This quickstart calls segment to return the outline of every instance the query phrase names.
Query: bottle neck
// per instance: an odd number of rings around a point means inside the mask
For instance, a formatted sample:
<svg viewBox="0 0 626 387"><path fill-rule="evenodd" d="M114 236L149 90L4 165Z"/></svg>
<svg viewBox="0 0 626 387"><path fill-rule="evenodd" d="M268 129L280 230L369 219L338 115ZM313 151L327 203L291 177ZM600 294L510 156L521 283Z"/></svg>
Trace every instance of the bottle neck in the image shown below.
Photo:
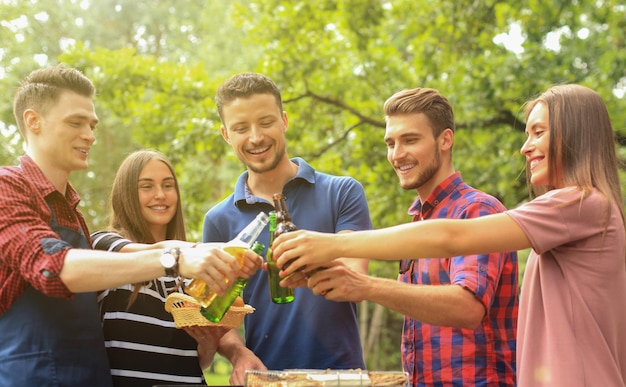
<svg viewBox="0 0 626 387"><path fill-rule="evenodd" d="M269 226L269 246L271 247L272 244L275 236L276 224L276 213L277 212L273 211L270 213Z"/></svg>
<svg viewBox="0 0 626 387"><path fill-rule="evenodd" d="M261 213L251 222L233 239L225 244L228 246L243 246L247 248L252 247L254 243L258 238L267 223L268 218L266 214Z"/></svg>

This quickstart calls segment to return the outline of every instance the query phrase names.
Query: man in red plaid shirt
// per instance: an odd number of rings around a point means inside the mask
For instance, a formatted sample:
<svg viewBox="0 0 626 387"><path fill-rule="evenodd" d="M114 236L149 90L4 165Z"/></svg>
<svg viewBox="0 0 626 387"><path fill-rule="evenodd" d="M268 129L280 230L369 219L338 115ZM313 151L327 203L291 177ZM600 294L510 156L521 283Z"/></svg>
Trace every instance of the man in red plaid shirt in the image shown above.
<svg viewBox="0 0 626 387"><path fill-rule="evenodd" d="M33 386L50 385L110 387L112 383L97 305L96 291L149 280L165 275L176 276L178 272L189 278L199 278L224 292L227 286L226 275L234 282L239 270L235 257L211 248L190 248L191 242L171 241L167 249L144 246L133 252L122 253L91 250L89 231L78 205L80 197L69 181L71 172L85 169L88 164L88 156L95 139L94 131L99 121L94 108L95 86L77 69L59 65L34 71L28 75L17 90L14 99L14 112L18 127L23 136L26 154L20 157L19 166L0 166L0 331L3 335L0 350L0 386ZM213 268L222 256L233 271L221 270L212 278L208 270Z"/></svg>
<svg viewBox="0 0 626 387"><path fill-rule="evenodd" d="M412 386L515 386L516 335L518 308L518 268L516 252L412 260L401 260L398 281L359 274L340 266L327 265L327 269L312 275L307 285L317 294L324 294L330 300L359 302L365 300L375 302L405 315L402 343L402 357L404 370L409 373ZM402 189L417 189L418 197L408 211L415 221L439 218L471 218L502 212L506 209L497 199L466 184L454 169L451 156L454 138L454 117L452 107L446 98L434 89L418 88L398 92L387 100L384 106L387 124L385 138L388 148L388 158L399 178Z"/></svg>

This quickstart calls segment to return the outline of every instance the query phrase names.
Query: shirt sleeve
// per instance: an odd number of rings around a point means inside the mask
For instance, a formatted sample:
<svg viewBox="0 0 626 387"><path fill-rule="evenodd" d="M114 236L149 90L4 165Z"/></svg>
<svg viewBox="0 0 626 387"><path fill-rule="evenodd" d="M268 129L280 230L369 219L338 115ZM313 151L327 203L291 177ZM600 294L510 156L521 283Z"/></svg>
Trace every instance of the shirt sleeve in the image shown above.
<svg viewBox="0 0 626 387"><path fill-rule="evenodd" d="M345 179L345 184L339 189L339 198L343 198L339 202L340 207L338 212L339 216L336 227L336 232L347 230L355 231L372 229L372 224L370 216L369 209L364 190L361 184L353 178Z"/></svg>
<svg viewBox="0 0 626 387"><path fill-rule="evenodd" d="M471 292L483 303L484 307L488 310L493 303L496 291L506 260L506 255L511 253L501 253L471 255L452 257L450 265L450 280L452 284L458 285ZM463 212L462 218L468 219L503 212L488 201L479 200L469 204Z"/></svg>
<svg viewBox="0 0 626 387"><path fill-rule="evenodd" d="M609 201L595 191L581 200L582 193L578 190L568 188L548 192L523 205L507 212L525 232L530 241L533 248L539 255L556 247L565 245L570 242L585 239L605 228L608 219Z"/></svg>
<svg viewBox="0 0 626 387"><path fill-rule="evenodd" d="M50 211L40 193L36 192L27 184L17 177L4 175L0 180L0 216L2 220L0 224L0 262L3 271L2 276L3 285L19 288L3 289L0 296L4 302L4 297L10 294L21 294L26 282L39 291L51 297L58 297L71 298L73 295L61 280L59 275L63 266L66 253L72 246L61 239L52 229L49 224L51 217ZM15 277L21 277L23 282L17 281Z"/></svg>
<svg viewBox="0 0 626 387"><path fill-rule="evenodd" d="M114 232L104 231L98 231L91 234L92 246L94 249L114 252L118 252L125 246L133 242L123 237L119 234Z"/></svg>

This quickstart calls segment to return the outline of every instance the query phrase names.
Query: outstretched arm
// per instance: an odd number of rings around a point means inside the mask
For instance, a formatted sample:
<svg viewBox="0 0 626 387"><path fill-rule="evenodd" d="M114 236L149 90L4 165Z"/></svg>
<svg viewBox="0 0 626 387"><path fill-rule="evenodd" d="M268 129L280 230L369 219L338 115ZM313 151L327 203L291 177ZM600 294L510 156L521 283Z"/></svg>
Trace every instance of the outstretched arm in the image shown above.
<svg viewBox="0 0 626 387"><path fill-rule="evenodd" d="M358 258L367 258L381 260L415 259L433 257L443 257L519 250L531 247L530 241L524 232L506 212L469 219L436 219L410 223L381 229L337 234L330 234L301 230L283 234L276 239L272 247L277 261L277 266L283 268L280 276L286 276L305 266L310 270L339 257ZM284 265L289 262L288 268Z"/></svg>
<svg viewBox="0 0 626 387"><path fill-rule="evenodd" d="M73 293L95 291L127 284L151 280L165 274L160 260L163 250L149 250L126 253L119 253L94 250L68 249L65 258L63 266L59 276L67 288ZM198 278L210 284L218 294L222 294L228 287L228 282L232 283L240 272L236 259L220 248L199 245L193 248L182 248L179 263L179 271L182 276L189 278Z"/></svg>
<svg viewBox="0 0 626 387"><path fill-rule="evenodd" d="M473 329L479 325L485 314L485 309L483 305L472 293L458 285L450 285L434 286L409 284L390 279L374 277L350 269L336 261L329 263L327 268L312 275L307 283L315 295L324 295L329 300L359 302L367 300L381 305L411 318L428 324Z"/></svg>

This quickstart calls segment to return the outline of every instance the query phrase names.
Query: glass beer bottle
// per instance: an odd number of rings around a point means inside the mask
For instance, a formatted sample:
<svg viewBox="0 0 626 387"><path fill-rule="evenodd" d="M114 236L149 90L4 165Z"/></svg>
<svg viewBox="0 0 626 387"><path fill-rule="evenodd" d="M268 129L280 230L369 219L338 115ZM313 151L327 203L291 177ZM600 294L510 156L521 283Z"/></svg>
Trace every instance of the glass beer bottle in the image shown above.
<svg viewBox="0 0 626 387"><path fill-rule="evenodd" d="M268 220L268 215L262 212L257 215L255 219L251 222L232 240L226 243L222 249L237 259L240 268L243 264L245 250L251 247L267 224ZM203 308L207 308L218 295L202 280L198 279L194 279L185 287L184 292L198 301Z"/></svg>
<svg viewBox="0 0 626 387"><path fill-rule="evenodd" d="M273 302L279 304L286 304L294 301L295 297L294 289L287 287L282 287L279 285L281 278L278 274L279 270L277 267L272 255L271 245L273 242L277 225L277 214L275 211L271 211L269 215L269 245L266 256L268 274L270 297Z"/></svg>
<svg viewBox="0 0 626 387"><path fill-rule="evenodd" d="M275 238L282 234L288 232L297 230L297 226L293 223L290 215L287 209L286 205L285 196L281 193L273 193L273 199L276 212L276 223Z"/></svg>
<svg viewBox="0 0 626 387"><path fill-rule="evenodd" d="M221 321L221 320L235 300L240 294L247 283L247 279L238 277L232 287L224 294L215 298L207 308L201 308L200 313L210 321L217 323ZM263 251L265 247L262 243L256 241L251 249L256 253L260 255Z"/></svg>

